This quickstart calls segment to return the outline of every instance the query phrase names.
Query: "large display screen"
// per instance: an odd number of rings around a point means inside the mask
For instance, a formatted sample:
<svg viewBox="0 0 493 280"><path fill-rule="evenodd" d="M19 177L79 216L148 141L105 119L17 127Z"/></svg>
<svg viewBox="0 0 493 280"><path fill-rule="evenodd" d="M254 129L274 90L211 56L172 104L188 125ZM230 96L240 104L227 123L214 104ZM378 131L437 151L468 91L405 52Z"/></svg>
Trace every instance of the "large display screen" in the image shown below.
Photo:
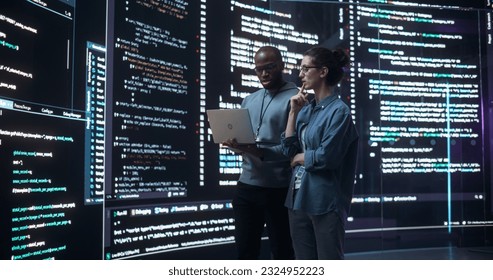
<svg viewBox="0 0 493 280"><path fill-rule="evenodd" d="M298 66L305 51L315 45L345 49L350 54L351 64L337 92L350 107L360 138L355 189L346 229L346 252L353 252L451 245L484 245L492 242L493 217L491 165L493 83L489 79L493 65L492 10L485 1L447 1L447 5L431 3L437 1L269 1L265 0L129 1L25 0L2 2L0 6L0 186L0 259L149 259L178 258L191 259L234 258L234 221L231 200L241 169L241 156L213 143L206 114L207 109L238 108L243 98L261 86L253 69L253 57L258 47L269 44L280 49L285 62L284 77L300 86Z"/></svg>

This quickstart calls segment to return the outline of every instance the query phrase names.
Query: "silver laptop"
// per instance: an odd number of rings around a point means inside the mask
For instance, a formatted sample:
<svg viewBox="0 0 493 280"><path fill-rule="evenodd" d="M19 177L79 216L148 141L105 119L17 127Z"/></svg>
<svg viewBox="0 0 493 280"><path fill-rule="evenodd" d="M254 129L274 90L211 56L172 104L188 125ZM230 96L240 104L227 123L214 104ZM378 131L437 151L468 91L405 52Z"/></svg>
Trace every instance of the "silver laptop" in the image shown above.
<svg viewBox="0 0 493 280"><path fill-rule="evenodd" d="M255 136L251 122L248 109L240 108L242 109L213 109L207 110L207 114L210 127L212 131L213 141L218 144L228 140L229 139L235 139L240 144L255 144Z"/></svg>

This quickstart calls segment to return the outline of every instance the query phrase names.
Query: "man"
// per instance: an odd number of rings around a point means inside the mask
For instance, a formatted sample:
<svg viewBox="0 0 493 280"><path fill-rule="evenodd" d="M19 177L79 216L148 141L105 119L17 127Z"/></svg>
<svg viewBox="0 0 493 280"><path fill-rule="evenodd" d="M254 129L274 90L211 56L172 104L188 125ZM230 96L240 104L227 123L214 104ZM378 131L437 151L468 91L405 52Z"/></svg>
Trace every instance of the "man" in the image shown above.
<svg viewBox="0 0 493 280"><path fill-rule="evenodd" d="M290 108L290 98L298 92L296 85L283 79L282 73L284 65L280 51L276 47L264 46L257 51L254 57L255 71L263 87L245 98L241 106L249 110L251 121L256 133L257 141L256 145L240 145L233 139L221 143L243 156L242 170L233 200L233 206L235 218L235 240L237 247L239 259L258 259L260 254L261 238L265 223L270 244L272 259L293 259L294 257L289 229L287 210L284 204L291 174L290 159L281 154L280 137L285 128Z"/></svg>

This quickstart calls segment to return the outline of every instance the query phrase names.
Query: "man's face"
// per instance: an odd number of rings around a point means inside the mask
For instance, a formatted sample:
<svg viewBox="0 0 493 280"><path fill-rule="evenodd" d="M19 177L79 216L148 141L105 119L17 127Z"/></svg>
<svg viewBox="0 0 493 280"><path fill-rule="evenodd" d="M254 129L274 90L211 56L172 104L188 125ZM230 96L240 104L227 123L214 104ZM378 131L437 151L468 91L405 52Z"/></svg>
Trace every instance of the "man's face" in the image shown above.
<svg viewBox="0 0 493 280"><path fill-rule="evenodd" d="M276 59L275 55L267 51L259 52L255 57L255 71L259 80L264 88L269 90L276 89L280 87L282 83L282 71L283 69L282 62Z"/></svg>

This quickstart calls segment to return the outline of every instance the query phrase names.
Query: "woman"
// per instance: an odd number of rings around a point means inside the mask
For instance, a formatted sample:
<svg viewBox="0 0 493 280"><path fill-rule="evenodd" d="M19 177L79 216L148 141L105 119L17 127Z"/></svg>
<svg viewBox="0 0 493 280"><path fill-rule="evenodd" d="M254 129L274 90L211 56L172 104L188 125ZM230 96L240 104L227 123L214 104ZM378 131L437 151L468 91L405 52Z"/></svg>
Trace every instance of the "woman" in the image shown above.
<svg viewBox="0 0 493 280"><path fill-rule="evenodd" d="M294 169L290 189L287 195L286 204L289 210L290 227L296 259L344 259L344 226L350 206L354 184L356 160L358 145L358 135L351 117L350 110L334 91L344 76L344 69L349 63L349 57L342 49L332 50L321 47L314 47L304 53L300 68L300 77L303 84L298 94L290 99L290 111L286 129L282 137L283 154L292 158L291 165ZM309 102L306 89L312 89L315 94L313 99Z"/></svg>

